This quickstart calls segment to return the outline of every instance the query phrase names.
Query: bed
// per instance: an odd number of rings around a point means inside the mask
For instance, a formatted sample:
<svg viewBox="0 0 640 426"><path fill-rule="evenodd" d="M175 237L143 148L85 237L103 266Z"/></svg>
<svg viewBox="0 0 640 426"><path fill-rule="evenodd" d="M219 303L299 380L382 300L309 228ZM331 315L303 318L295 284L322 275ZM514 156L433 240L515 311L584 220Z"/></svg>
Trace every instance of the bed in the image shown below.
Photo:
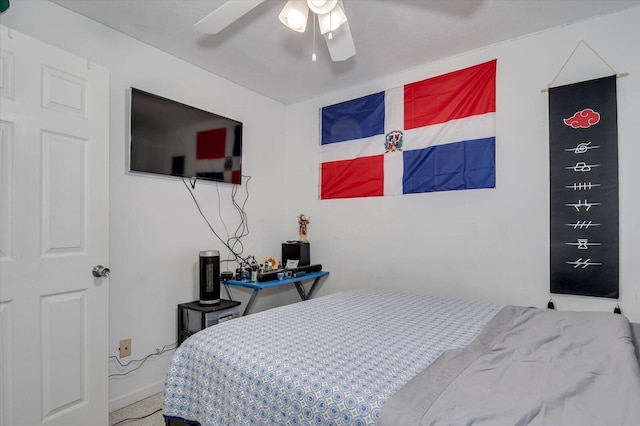
<svg viewBox="0 0 640 426"><path fill-rule="evenodd" d="M163 412L167 425L351 425L526 424L636 424L640 416L640 368L631 326L624 316L606 313L565 312L426 296L380 289L355 289L332 294L235 319L206 329L190 337L176 351L169 365L164 389Z"/></svg>

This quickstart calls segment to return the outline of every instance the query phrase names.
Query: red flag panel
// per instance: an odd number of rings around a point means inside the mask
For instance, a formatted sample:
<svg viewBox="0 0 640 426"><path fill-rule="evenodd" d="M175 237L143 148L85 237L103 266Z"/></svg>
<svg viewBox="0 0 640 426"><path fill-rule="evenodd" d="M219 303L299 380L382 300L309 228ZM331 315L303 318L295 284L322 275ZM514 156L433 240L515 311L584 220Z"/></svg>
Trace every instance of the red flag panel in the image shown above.
<svg viewBox="0 0 640 426"><path fill-rule="evenodd" d="M321 167L321 199L362 197L379 196L384 195L384 155L378 155L353 159L323 163Z"/></svg>
<svg viewBox="0 0 640 426"><path fill-rule="evenodd" d="M443 123L453 119L458 119L491 112L495 112L495 83L496 59L488 62L421 81L406 85L404 91L404 129L407 130L424 126Z"/></svg>

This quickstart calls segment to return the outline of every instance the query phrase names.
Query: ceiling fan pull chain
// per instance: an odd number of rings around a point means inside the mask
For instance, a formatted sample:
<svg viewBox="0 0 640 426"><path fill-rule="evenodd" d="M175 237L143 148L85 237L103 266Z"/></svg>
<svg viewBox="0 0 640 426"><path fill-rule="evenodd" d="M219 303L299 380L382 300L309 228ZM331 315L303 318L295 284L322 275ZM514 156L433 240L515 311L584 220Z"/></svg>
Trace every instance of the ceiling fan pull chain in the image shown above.
<svg viewBox="0 0 640 426"><path fill-rule="evenodd" d="M313 46L312 61L315 62L317 58L316 55L316 33L315 20L316 18L314 16L313 21Z"/></svg>

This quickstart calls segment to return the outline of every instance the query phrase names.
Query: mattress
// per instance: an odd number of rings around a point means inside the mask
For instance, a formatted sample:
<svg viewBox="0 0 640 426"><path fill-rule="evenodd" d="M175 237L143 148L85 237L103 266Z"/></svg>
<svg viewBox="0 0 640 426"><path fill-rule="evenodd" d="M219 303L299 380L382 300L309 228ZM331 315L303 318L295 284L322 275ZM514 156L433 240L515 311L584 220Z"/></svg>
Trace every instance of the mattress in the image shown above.
<svg viewBox="0 0 640 426"><path fill-rule="evenodd" d="M466 347L447 351L388 399L377 426L496 425L595 425L637 426L640 418L640 368L634 350L629 322L624 316L605 312L577 312L507 306L499 311L475 340Z"/></svg>
<svg viewBox="0 0 640 426"><path fill-rule="evenodd" d="M300 425L304 424L341 425L375 425L379 420L382 407L389 397L446 351L467 346L502 307L496 304L433 297L386 290L355 289L281 307L239 318L206 329L190 337L175 352L168 369L164 391L163 410L165 418L201 425Z"/></svg>

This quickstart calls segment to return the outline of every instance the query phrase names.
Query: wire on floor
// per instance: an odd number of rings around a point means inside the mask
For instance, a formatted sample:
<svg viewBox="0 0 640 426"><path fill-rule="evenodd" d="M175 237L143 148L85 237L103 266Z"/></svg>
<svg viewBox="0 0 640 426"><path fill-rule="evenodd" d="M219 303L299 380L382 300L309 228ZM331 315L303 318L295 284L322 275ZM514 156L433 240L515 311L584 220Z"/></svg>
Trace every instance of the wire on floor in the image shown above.
<svg viewBox="0 0 640 426"><path fill-rule="evenodd" d="M141 420L149 417L157 413L162 411L162 409L160 408L149 414L140 417L128 418L119 421L111 425L112 426L116 426L128 422L137 420Z"/></svg>

